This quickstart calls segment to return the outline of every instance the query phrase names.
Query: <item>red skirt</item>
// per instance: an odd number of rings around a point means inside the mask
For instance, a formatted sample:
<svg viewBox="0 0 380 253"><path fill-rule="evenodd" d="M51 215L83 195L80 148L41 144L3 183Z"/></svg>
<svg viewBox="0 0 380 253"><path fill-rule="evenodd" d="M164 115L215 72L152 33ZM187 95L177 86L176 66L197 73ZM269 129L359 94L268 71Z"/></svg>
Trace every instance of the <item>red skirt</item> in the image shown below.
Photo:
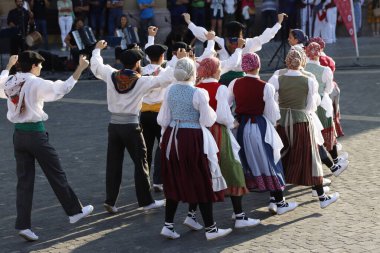
<svg viewBox="0 0 380 253"><path fill-rule="evenodd" d="M293 143L291 147L289 146L289 142L285 132L285 128L279 125L277 128L277 132L278 132L284 145L282 152L288 151L282 156L282 162L284 170L285 175L286 183L291 184L310 186L315 185L321 185L323 180L323 176L317 177L312 176L312 150L311 145L316 145L315 143L311 143L309 128L309 123L297 123L293 125ZM318 152L318 146L314 149Z"/></svg>
<svg viewBox="0 0 380 253"><path fill-rule="evenodd" d="M223 191L218 192L214 192L212 188L212 182L208 159L203 150L203 135L201 129L183 128L179 128L176 136L174 136L171 144L169 159L166 158L166 152L172 128L168 126L162 138L161 149L161 170L165 196L168 199L190 203L203 203L220 201L224 201L224 196ZM175 146L175 138L177 138L178 147L178 155Z"/></svg>

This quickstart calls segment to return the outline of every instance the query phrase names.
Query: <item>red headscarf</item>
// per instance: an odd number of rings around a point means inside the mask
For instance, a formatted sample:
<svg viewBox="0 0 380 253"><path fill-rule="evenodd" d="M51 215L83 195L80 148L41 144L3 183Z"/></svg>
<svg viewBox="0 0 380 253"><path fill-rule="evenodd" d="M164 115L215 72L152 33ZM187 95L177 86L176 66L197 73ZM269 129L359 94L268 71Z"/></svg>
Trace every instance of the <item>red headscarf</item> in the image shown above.
<svg viewBox="0 0 380 253"><path fill-rule="evenodd" d="M318 43L320 45L321 49L324 49L325 47L325 41L320 37L313 37L315 38L311 38L309 41L309 43L314 42Z"/></svg>
<svg viewBox="0 0 380 253"><path fill-rule="evenodd" d="M311 59L315 59L315 57L319 57L321 54L321 47L318 43L314 42L311 42L306 48L306 53L307 57Z"/></svg>
<svg viewBox="0 0 380 253"><path fill-rule="evenodd" d="M198 78L208 78L213 76L217 71L219 67L220 63L219 59L215 57L209 57L211 58L206 58L201 61L199 65L197 70Z"/></svg>
<svg viewBox="0 0 380 253"><path fill-rule="evenodd" d="M242 62L241 66L243 71L246 72L254 70L259 69L261 65L260 58L256 53L246 53L248 54L244 54L242 58Z"/></svg>

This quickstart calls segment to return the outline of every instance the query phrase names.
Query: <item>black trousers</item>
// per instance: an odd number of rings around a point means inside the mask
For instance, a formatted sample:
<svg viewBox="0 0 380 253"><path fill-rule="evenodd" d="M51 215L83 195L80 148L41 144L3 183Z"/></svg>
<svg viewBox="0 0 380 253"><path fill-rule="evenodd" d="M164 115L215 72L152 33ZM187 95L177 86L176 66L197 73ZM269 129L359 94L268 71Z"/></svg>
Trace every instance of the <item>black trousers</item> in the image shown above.
<svg viewBox="0 0 380 253"><path fill-rule="evenodd" d="M13 137L14 147L14 154L16 159L17 171L17 195L16 199L17 215L15 228L21 230L31 228L31 215L33 195L35 175L35 160L37 160L49 182L60 203L68 216L72 216L81 212L82 206L80 202L68 182L65 173L62 168L56 150L50 145L47 132L27 132L16 130Z"/></svg>
<svg viewBox="0 0 380 253"><path fill-rule="evenodd" d="M105 203L114 206L118 197L122 178L122 169L124 157L124 150L127 149L135 166L134 176L136 193L139 206L146 206L154 202L150 189L149 170L146 155L146 148L141 128L140 128L139 124L111 124L110 122L108 129L108 144L107 157L106 180L106 199Z"/></svg>
<svg viewBox="0 0 380 253"><path fill-rule="evenodd" d="M147 150L147 160L149 168L149 174L151 170L152 159L155 139L159 145L161 135L161 126L157 122L158 112L142 112L140 118L140 122L143 130L143 134ZM155 184L162 184L161 175L161 150L158 144L157 146L154 159L154 163L153 182Z"/></svg>

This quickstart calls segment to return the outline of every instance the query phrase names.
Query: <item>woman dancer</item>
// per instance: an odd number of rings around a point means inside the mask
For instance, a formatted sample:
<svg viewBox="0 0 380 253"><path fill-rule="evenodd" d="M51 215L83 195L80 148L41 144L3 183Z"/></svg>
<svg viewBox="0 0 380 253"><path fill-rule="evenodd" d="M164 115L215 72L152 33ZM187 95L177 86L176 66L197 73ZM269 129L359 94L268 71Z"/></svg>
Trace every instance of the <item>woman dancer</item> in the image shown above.
<svg viewBox="0 0 380 253"><path fill-rule="evenodd" d="M232 229L218 229L214 221L212 207L212 202L223 200L223 190L227 188L219 168L217 158L217 146L207 127L213 126L217 116L209 105L209 98L206 90L194 88L195 72L195 63L187 57L178 61L175 68L174 75L177 81L167 89L157 120L163 129L163 134L161 146L162 152L162 177L166 200L165 223L160 234L171 239L176 239L181 236L174 230L174 217L179 201L186 202L190 204L198 204L201 212L205 227L207 240L215 239L229 234Z"/></svg>
<svg viewBox="0 0 380 253"><path fill-rule="evenodd" d="M258 55L254 53L243 54L242 63L242 68L247 76L233 81L229 86L231 103L234 98L236 105L235 112L240 125L237 134L237 139L241 147L240 155L246 175L246 181L248 188L257 188L260 190L270 191L270 202L269 209L272 213L282 214L297 208L297 202L286 202L283 196L283 191L285 187L284 175L281 160L280 151L283 145L273 126L280 117L279 110L274 98L275 91L272 85L260 80L259 76L260 64L260 59Z"/></svg>
<svg viewBox="0 0 380 253"><path fill-rule="evenodd" d="M230 196L234 212L235 228L251 227L260 224L260 220L248 218L243 211L242 204L243 195L249 192L246 187L244 175L238 154L240 147L231 133L230 129L234 128L234 121L228 102L228 91L227 87L218 83L221 71L220 61L214 57L206 58L200 62L198 69L198 77L202 80L196 87L206 89L210 98L209 105L216 111L217 117L215 124L209 128L218 146L219 151L218 156L219 160L219 164L222 174L226 181L228 187L225 191L225 194ZM184 224L195 230L203 228L193 222L196 222L195 215L196 205L190 205L188 215L185 220Z"/></svg>
<svg viewBox="0 0 380 253"><path fill-rule="evenodd" d="M299 185L314 186L320 201L320 207L324 208L333 203L339 198L339 193L335 193L331 195L326 195L323 188L323 173L321 160L317 146L323 144L323 139L319 131L312 116L312 112L314 112L319 101L318 90L318 86L314 78L306 76L300 71L302 60L302 56L300 52L296 50L290 50L286 58L287 72L277 78L272 78L271 81L278 92L279 96L278 100L281 114L281 118L277 127L278 132L284 145L282 152L282 161L284 168L287 183Z"/></svg>

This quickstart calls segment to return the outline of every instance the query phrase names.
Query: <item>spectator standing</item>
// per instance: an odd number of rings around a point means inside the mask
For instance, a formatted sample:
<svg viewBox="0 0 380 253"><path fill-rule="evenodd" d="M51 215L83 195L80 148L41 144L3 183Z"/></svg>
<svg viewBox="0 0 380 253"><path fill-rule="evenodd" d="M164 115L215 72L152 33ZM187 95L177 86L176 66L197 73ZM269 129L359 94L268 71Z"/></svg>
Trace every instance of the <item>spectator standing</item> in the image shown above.
<svg viewBox="0 0 380 253"><path fill-rule="evenodd" d="M364 1L365 0L353 0L353 4L355 20L356 31L357 33L361 30L362 22L362 12L361 7Z"/></svg>
<svg viewBox="0 0 380 253"><path fill-rule="evenodd" d="M332 2L326 6L327 10L326 11L327 21L329 25L329 27L331 43L335 43L336 41L336 33L337 15L337 9L336 5L334 1L330 1Z"/></svg>
<svg viewBox="0 0 380 253"><path fill-rule="evenodd" d="M85 24L88 24L88 16L90 7L89 2L89 0L73 0L73 6L74 10L75 18L79 18L83 20Z"/></svg>
<svg viewBox="0 0 380 253"><path fill-rule="evenodd" d="M140 10L140 41L142 45L145 45L147 41L147 35L148 27L150 26L154 26L154 11L155 1L153 0L137 0L138 5Z"/></svg>
<svg viewBox="0 0 380 253"><path fill-rule="evenodd" d="M314 17L313 12L313 8L316 1L314 0L301 0L300 3L300 11L301 25L301 29L305 32L307 36L312 37L313 18Z"/></svg>
<svg viewBox="0 0 380 253"><path fill-rule="evenodd" d="M181 24L185 24L182 15L183 13L187 13L188 12L188 8L189 0L168 0L168 8L170 12L171 18L171 24L172 28L173 28Z"/></svg>
<svg viewBox="0 0 380 253"><path fill-rule="evenodd" d="M289 16L287 22L284 22L284 30L281 35L282 35L281 40L286 39L286 37L289 33L290 29L294 29L299 27L297 25L298 13L299 8L297 7L298 0L282 0L280 1L279 2L279 13L285 13Z"/></svg>
<svg viewBox="0 0 380 253"><path fill-rule="evenodd" d="M245 37L253 37L253 35L255 19L256 8L255 7L254 0L242 0L242 14L244 21L245 27L246 25Z"/></svg>
<svg viewBox="0 0 380 253"><path fill-rule="evenodd" d="M113 36L115 30L116 24L122 15L123 13L124 1L122 0L109 0L107 1L108 17L108 32L110 36Z"/></svg>
<svg viewBox="0 0 380 253"><path fill-rule="evenodd" d="M44 41L44 46L47 51L48 49L47 26L47 22L46 17L47 13L47 9L50 5L50 1L48 0L31 0L30 5L31 5L31 9L33 13L34 17L34 21L36 26L37 31L38 31L42 34Z"/></svg>
<svg viewBox="0 0 380 253"><path fill-rule="evenodd" d="M267 28L273 27L274 25L277 21L277 11L278 7L277 0L263 0L261 7L262 27L263 28L262 31L263 31Z"/></svg>
<svg viewBox="0 0 380 253"><path fill-rule="evenodd" d="M32 21L30 14L30 12L23 7L25 1L21 0L15 0L16 8L11 10L8 14L7 23L10 28L14 28L14 35L11 36L10 55L17 55L20 51L24 51L26 49L25 38L28 33L28 29L29 25Z"/></svg>
<svg viewBox="0 0 380 253"><path fill-rule="evenodd" d="M58 19L61 32L61 34L62 46L61 51L65 51L67 46L65 42L65 39L68 33L69 33L73 23L73 8L72 1L70 0L58 0L57 3L58 15Z"/></svg>
<svg viewBox="0 0 380 253"><path fill-rule="evenodd" d="M380 17L378 17L374 16L374 9L376 8L380 8L380 1L378 0L373 0L369 2L368 7L368 13L367 20L370 25L371 23L371 27L374 38L380 36Z"/></svg>
<svg viewBox="0 0 380 253"><path fill-rule="evenodd" d="M224 24L227 24L231 22L236 20L236 16L237 4L237 0L225 0L224 3L224 9L225 13L224 20Z"/></svg>
<svg viewBox="0 0 380 253"><path fill-rule="evenodd" d="M212 3L210 4L211 16L211 30L215 31L215 32L217 36L221 36L222 32L222 27L224 15L224 0L207 0Z"/></svg>
<svg viewBox="0 0 380 253"><path fill-rule="evenodd" d="M105 16L105 10L106 0L90 0L89 2L90 6L89 15L89 21L90 25L98 37L100 34L101 38L104 34Z"/></svg>
<svg viewBox="0 0 380 253"><path fill-rule="evenodd" d="M191 14L193 19L193 23L197 25L197 26L201 26L204 27L205 25L205 0L193 0L191 4L192 9Z"/></svg>

